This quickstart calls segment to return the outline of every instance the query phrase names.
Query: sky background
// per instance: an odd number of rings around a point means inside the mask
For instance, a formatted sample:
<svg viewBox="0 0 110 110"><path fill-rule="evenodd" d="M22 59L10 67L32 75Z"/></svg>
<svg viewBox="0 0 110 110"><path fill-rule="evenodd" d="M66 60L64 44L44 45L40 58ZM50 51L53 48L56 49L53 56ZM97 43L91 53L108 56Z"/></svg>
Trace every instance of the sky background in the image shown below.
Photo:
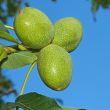
<svg viewBox="0 0 110 110"><path fill-rule="evenodd" d="M33 92L37 92L46 95L50 97L59 98L63 100L64 102L63 106L68 107L72 107L85 108L88 110L110 110L110 10L103 10L101 7L96 16L97 18L97 22L94 22L92 13L91 12L91 4L89 1L85 0L60 0L56 3L51 2L51 0L24 0L29 2L31 6L39 9L48 15L50 19L51 19L53 23L58 20L64 17L74 17L80 19L83 25L84 31L83 37L82 41L80 45L75 51L71 53L72 61L73 59L73 78L70 85L66 90L59 92L54 91L45 86L43 82L41 80L38 74L37 70L37 66L35 66L34 70L33 70L29 79L24 93ZM12 70L4 70L4 74L10 79L12 80L15 85L14 87L17 89L18 93L19 93L25 76L29 68L29 66L27 66L20 69ZM7 101L14 101L15 99L14 95L9 96L4 99ZM13 25L13 20L11 17L8 22L9 25ZM11 33L15 35L12 31ZM7 43L9 42L4 42Z"/></svg>

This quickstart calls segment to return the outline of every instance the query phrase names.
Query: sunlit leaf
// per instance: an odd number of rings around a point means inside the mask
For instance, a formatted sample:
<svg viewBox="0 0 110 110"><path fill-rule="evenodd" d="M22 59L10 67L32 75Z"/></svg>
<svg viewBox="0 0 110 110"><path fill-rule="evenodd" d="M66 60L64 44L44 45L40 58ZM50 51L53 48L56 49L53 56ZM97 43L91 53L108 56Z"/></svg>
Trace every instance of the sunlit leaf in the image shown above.
<svg viewBox="0 0 110 110"><path fill-rule="evenodd" d="M18 41L11 35L9 33L2 22L0 20L0 38L10 41L16 43L18 43Z"/></svg>
<svg viewBox="0 0 110 110"><path fill-rule="evenodd" d="M6 52L2 46L0 46L0 62L5 58L7 57L7 53Z"/></svg>
<svg viewBox="0 0 110 110"><path fill-rule="evenodd" d="M8 32L8 30L7 30L1 20L0 23L0 31Z"/></svg>
<svg viewBox="0 0 110 110"><path fill-rule="evenodd" d="M15 102L16 103L7 103L7 106L10 108L17 108L17 110L20 108L22 108L24 110L86 110L84 109L69 108L64 108L57 104L57 102L53 99L43 95L33 92L34 93L29 93L18 97Z"/></svg>
<svg viewBox="0 0 110 110"><path fill-rule="evenodd" d="M20 51L22 52L13 53L9 55L8 56L7 60L1 65L1 68L10 69L14 69L22 67L30 64L34 62L37 58L37 56L35 54L28 51Z"/></svg>

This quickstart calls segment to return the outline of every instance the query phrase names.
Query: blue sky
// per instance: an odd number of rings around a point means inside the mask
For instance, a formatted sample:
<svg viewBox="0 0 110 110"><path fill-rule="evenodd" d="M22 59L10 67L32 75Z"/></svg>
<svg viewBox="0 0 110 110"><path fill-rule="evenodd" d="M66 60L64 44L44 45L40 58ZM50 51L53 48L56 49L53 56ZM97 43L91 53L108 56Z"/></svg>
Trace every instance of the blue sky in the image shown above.
<svg viewBox="0 0 110 110"><path fill-rule="evenodd" d="M64 102L64 106L77 107L85 108L89 110L109 110L110 108L110 10L102 10L102 8L101 7L96 16L97 18L97 22L93 22L93 16L90 10L91 6L90 2L86 0L59 0L59 2L55 3L53 3L49 0L36 0L38 1L32 0L27 0L30 4L31 6L39 9L46 13L52 21L53 23L61 18L70 16L73 17L80 19L82 23L84 28L84 32L82 41L79 47L75 51L71 53L71 55L73 62L73 79L71 82L70 86L65 90L61 92L57 92L50 89L45 86L41 80L38 74L37 70L37 66L36 66L31 74L24 93L32 92L32 91L40 93L46 95L50 97L54 97L61 98ZM4 74L10 79L12 79L12 80L15 85L15 87L19 94L23 81L23 80L29 68L29 66L27 66L20 69L12 70L4 70ZM9 96L11 97L5 97L6 101L14 101L15 99L13 95ZM14 19L10 18L8 23L9 25L13 25L13 20Z"/></svg>

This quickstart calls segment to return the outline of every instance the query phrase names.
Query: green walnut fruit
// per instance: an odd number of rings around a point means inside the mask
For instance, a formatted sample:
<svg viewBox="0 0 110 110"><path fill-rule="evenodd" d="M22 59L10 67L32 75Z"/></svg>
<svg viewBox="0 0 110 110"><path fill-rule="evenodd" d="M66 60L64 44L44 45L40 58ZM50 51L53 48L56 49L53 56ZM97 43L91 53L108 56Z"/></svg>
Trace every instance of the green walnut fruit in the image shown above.
<svg viewBox="0 0 110 110"><path fill-rule="evenodd" d="M71 17L66 17L68 18L64 18L56 22L54 26L55 26L55 35L53 40L53 44L56 44L64 48L69 52L70 52L76 49L78 46L82 38L82 35L83 31L82 26L79 20Z"/></svg>
<svg viewBox="0 0 110 110"><path fill-rule="evenodd" d="M49 19L44 13L37 9L31 7L27 7L23 9L19 14L19 15L16 16L14 20L14 28L17 35L20 40L22 41L23 45L24 45L30 48L35 49L40 49L48 45L52 40L54 36L54 27L52 23Z"/></svg>
<svg viewBox="0 0 110 110"><path fill-rule="evenodd" d="M69 54L66 50L59 46L57 45L51 44L41 50L38 57L38 70L41 78L46 85L50 88L54 90L60 91L63 90L68 87L69 84L71 80L72 76L72 62L71 58Z"/></svg>

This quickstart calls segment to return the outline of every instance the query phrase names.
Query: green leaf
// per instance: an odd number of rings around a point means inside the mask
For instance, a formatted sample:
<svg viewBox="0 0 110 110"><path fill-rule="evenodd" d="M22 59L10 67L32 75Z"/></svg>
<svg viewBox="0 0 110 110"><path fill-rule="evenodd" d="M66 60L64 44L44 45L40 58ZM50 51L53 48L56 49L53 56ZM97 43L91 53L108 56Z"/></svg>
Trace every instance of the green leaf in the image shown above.
<svg viewBox="0 0 110 110"><path fill-rule="evenodd" d="M6 52L2 46L0 46L0 62L5 58L7 57L7 53Z"/></svg>
<svg viewBox="0 0 110 110"><path fill-rule="evenodd" d="M99 8L99 4L96 0L92 0L92 11L95 15L96 12Z"/></svg>
<svg viewBox="0 0 110 110"><path fill-rule="evenodd" d="M30 64L34 62L37 58L37 56L33 53L32 53L29 51L20 51L22 52L13 53L9 55L8 56L7 60L4 62L3 63L1 66L1 68L10 69L14 69L22 67Z"/></svg>
<svg viewBox="0 0 110 110"><path fill-rule="evenodd" d="M85 110L87 109L83 109L73 108L61 108L64 110Z"/></svg>
<svg viewBox="0 0 110 110"><path fill-rule="evenodd" d="M16 102L18 105L19 103L21 107L27 110L61 110L61 108L56 102L56 101L48 97L35 93L31 93L24 95L17 98Z"/></svg>
<svg viewBox="0 0 110 110"><path fill-rule="evenodd" d="M10 41L15 43L19 43L18 42L13 36L9 34L7 30L1 21L0 22L0 38Z"/></svg>
<svg viewBox="0 0 110 110"><path fill-rule="evenodd" d="M19 104L9 102L9 103L6 104L6 107L10 110L14 108L19 107Z"/></svg>
<svg viewBox="0 0 110 110"><path fill-rule="evenodd" d="M35 93L29 93L18 97L15 103L16 104L12 104L13 107L16 106L23 109L24 110L62 110L62 108L57 104L55 100L45 96ZM7 104L10 105L10 103Z"/></svg>
<svg viewBox="0 0 110 110"><path fill-rule="evenodd" d="M2 101L4 100L0 100L0 110L10 110L12 109L8 109L6 104L4 104L6 103Z"/></svg>
<svg viewBox="0 0 110 110"><path fill-rule="evenodd" d="M6 32L0 30L0 38L10 41L15 43L19 43L18 42L13 36Z"/></svg>
<svg viewBox="0 0 110 110"><path fill-rule="evenodd" d="M92 11L94 15L98 10L100 6L104 9L108 9L110 4L110 0L92 0Z"/></svg>
<svg viewBox="0 0 110 110"><path fill-rule="evenodd" d="M7 30L1 20L0 23L0 31L8 32L8 30Z"/></svg>

